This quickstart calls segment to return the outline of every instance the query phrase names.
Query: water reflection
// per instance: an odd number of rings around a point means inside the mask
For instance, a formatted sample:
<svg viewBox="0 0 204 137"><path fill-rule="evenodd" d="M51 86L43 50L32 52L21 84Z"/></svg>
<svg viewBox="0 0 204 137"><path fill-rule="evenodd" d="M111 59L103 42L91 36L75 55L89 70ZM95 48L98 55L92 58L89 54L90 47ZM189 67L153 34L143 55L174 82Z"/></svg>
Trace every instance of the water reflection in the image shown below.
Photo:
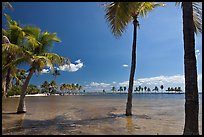
<svg viewBox="0 0 204 137"><path fill-rule="evenodd" d="M60 96L38 97L26 97L27 113L21 114L15 114L18 106L19 98L7 98L6 100L2 100L2 134L7 135L29 135L27 134L34 135L79 135L77 134L86 135L94 134L101 135L129 135L153 134L157 133L162 134L182 134L184 116L184 100L180 96L173 98L155 98L138 100L134 100L135 107L133 107L133 113L138 115L127 116L123 113L125 108L126 98L125 96L90 96ZM200 112L200 121L202 121L202 111ZM200 122L200 131L202 131L202 122ZM164 127L169 130L163 131ZM202 110L202 102L200 104L201 110Z"/></svg>
<svg viewBox="0 0 204 137"><path fill-rule="evenodd" d="M128 116L124 119L126 119L126 126L128 133L129 134L133 134L134 130L133 116L132 118L132 116Z"/></svg>
<svg viewBox="0 0 204 137"><path fill-rule="evenodd" d="M9 134L18 131L16 132L20 132L20 130L21 130L23 126L23 122L25 118L26 113L25 115L25 113L21 114L17 114L16 112L5 112L3 113L2 114L2 133L7 133Z"/></svg>

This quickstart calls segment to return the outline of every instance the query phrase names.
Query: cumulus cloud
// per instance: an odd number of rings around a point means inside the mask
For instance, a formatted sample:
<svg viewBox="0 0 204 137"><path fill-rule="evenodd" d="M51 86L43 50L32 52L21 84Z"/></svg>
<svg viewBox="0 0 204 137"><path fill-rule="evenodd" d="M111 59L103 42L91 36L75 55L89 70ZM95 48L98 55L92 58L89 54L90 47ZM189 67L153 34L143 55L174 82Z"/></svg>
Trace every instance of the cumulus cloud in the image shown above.
<svg viewBox="0 0 204 137"><path fill-rule="evenodd" d="M145 84L146 85L155 85L170 84L184 84L184 75L176 75L172 76L161 76L155 77L145 78L141 78L139 79L134 81L134 85L138 86L141 85ZM129 81L125 81L118 84L121 86L127 86L129 85Z"/></svg>
<svg viewBox="0 0 204 137"><path fill-rule="evenodd" d="M75 64L71 63L70 65L66 64L62 66L59 66L59 69L63 71L75 72L82 68L83 66L83 64L80 59L79 59L74 62L78 64Z"/></svg>
<svg viewBox="0 0 204 137"><path fill-rule="evenodd" d="M196 57L196 58L200 55L200 51L198 50L195 51Z"/></svg>
<svg viewBox="0 0 204 137"><path fill-rule="evenodd" d="M44 69L40 72L43 74L44 73L50 73L50 69L48 68Z"/></svg>
<svg viewBox="0 0 204 137"><path fill-rule="evenodd" d="M124 67L128 67L128 65L126 64L121 65Z"/></svg>
<svg viewBox="0 0 204 137"><path fill-rule="evenodd" d="M104 83L91 82L90 85L90 86L95 87L106 87L110 86L110 84Z"/></svg>

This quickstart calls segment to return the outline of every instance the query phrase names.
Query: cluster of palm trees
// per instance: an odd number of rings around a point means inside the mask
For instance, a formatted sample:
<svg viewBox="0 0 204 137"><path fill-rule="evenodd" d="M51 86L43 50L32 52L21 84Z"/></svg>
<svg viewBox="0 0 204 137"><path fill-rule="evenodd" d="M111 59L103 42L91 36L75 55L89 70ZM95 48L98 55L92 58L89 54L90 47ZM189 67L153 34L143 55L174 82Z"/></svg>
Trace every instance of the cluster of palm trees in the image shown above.
<svg viewBox="0 0 204 137"><path fill-rule="evenodd" d="M55 94L58 88L58 87L55 81L53 80L49 83L48 81L44 81L44 82L41 86L41 92L44 93Z"/></svg>
<svg viewBox="0 0 204 137"><path fill-rule="evenodd" d="M181 87L173 87L175 88L171 87L167 87L169 88L165 91L170 91L181 92L181 90L182 92Z"/></svg>
<svg viewBox="0 0 204 137"><path fill-rule="evenodd" d="M22 90L21 94L18 108L16 113L26 113L25 101L25 97L27 88L30 80L34 73L38 74L42 71L44 67L49 67L54 72L53 64L57 64L61 65L69 63L68 59L60 56L54 53L50 53L50 49L52 46L53 42L58 42L62 41L56 36L56 33L42 32L39 28L32 26L22 26L14 20L10 19L12 18L6 14L5 15L8 24L6 29L2 28L2 88L4 96L6 96L7 92L10 87L11 79L15 77L16 78L16 82L19 81L17 74L21 72L17 67L23 63L29 64L29 68L24 72L29 73L24 77L24 81L22 81Z"/></svg>
<svg viewBox="0 0 204 137"><path fill-rule="evenodd" d="M198 127L198 109L199 111L198 100L197 72L195 52L195 44L194 33L202 33L202 2L177 2L176 5L180 5L181 3L183 15L183 24L184 56L185 80L185 123L184 130L183 134L199 134ZM134 29L133 32L132 57L130 74L129 81L128 95L126 107L126 116L132 115L132 99L133 85L136 66L136 48L137 28L139 24L138 18L146 16L148 13L157 7L161 6L165 6L165 4L160 4L153 2L112 2L104 5L106 14L105 13L105 17L111 28L112 33L117 37L121 36L127 27L127 25L132 21Z"/></svg>
<svg viewBox="0 0 204 137"><path fill-rule="evenodd" d="M158 92L159 90L160 89L156 86L151 90L152 89L146 86L142 87L143 86L137 86L139 87L135 87L134 92L139 92L137 93L144 92L149 92L153 91ZM177 87L173 88L174 87L167 87L169 88L165 91L174 91L178 92L176 91L181 92L181 90L182 92L181 87ZM121 94L122 91L126 91L127 87L126 89L126 86L120 86L118 90L117 91L119 91ZM114 85L111 89L112 92L115 93L116 93L116 86L115 88ZM162 84L160 87L161 91L163 91L164 90L164 86Z"/></svg>
<svg viewBox="0 0 204 137"><path fill-rule="evenodd" d="M78 84L71 83L73 84L66 84L64 83L60 85L60 90L65 92L66 91L70 91L68 92L73 91L77 91L75 90L79 91L82 90L82 86L77 83Z"/></svg>

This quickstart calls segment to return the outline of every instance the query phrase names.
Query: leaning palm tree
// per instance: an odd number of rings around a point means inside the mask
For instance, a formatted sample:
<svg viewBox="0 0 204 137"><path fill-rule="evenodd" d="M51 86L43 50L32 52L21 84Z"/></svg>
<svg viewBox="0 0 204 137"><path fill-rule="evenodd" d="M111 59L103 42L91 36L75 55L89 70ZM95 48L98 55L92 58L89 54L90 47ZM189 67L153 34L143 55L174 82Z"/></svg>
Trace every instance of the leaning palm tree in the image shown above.
<svg viewBox="0 0 204 137"><path fill-rule="evenodd" d="M25 101L25 97L27 88L30 80L32 76L35 72L38 73L40 73L44 67L48 67L51 68L52 72L54 71L53 66L53 64L62 64L70 62L66 60L68 60L56 54L48 52L50 48L54 41L59 42L60 42L59 38L56 35L56 33L51 33L45 32L41 33L40 29L33 31L32 28L27 28L27 32L32 32L32 35L27 36L27 40L25 41L24 42L25 45L21 47L17 46L13 46L16 48L20 49L24 53L21 58L19 58L6 65L3 69L4 71L11 66L16 65L18 62L23 60L27 62L30 66L30 68L28 70L28 74L23 85L22 86L22 92L20 98L19 105L17 111L17 113L24 113L26 112ZM4 44L3 47L4 50L8 49L12 50L13 48Z"/></svg>
<svg viewBox="0 0 204 137"><path fill-rule="evenodd" d="M195 55L195 42L194 33L202 33L202 3L200 2L182 2L183 22L183 29L184 49L184 58L185 78L185 122L183 134L186 135L198 135L199 133L198 123L199 105L198 93L197 76L196 56Z"/></svg>
<svg viewBox="0 0 204 137"><path fill-rule="evenodd" d="M126 107L126 116L132 115L132 94L134 78L135 71L136 65L136 42L137 32L137 28L139 24L138 19L139 16L143 17L147 15L149 11L153 10L155 7L160 6L164 6L164 4L158 4L154 2L113 2L109 4L106 4L105 7L105 12L106 12L105 16L108 22L111 27L112 33L117 37L121 36L128 24L128 23L132 21L133 23L134 29L133 36L132 55L132 60L130 74L129 82L128 95Z"/></svg>
<svg viewBox="0 0 204 137"><path fill-rule="evenodd" d="M39 28L26 26L25 27L21 27L16 21L11 19L11 17L6 14L4 14L7 20L7 25L6 29L2 28L2 44L6 44L7 49L3 51L2 52L2 67L6 66L8 64L18 58L22 56L22 50L18 50L21 49L16 46L23 46L23 43L26 37L34 32L31 31L37 31L35 30ZM10 84L13 77L15 77L15 75L17 72L16 66L11 66L6 68L8 69L3 73L2 74L2 80L3 92L6 94L11 84ZM12 50L8 50L8 48L10 45L10 49L14 49ZM21 54L16 54L17 52L20 53L21 51ZM30 29L29 30L29 31L26 30ZM17 48L14 48L15 47Z"/></svg>

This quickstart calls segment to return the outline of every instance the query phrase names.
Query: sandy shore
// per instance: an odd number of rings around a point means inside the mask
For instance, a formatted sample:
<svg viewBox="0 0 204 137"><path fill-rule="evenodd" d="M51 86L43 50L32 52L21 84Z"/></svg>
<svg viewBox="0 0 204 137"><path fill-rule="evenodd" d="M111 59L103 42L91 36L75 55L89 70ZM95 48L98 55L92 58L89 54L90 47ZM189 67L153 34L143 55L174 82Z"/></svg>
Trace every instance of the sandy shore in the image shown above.
<svg viewBox="0 0 204 137"><path fill-rule="evenodd" d="M182 135L184 126L184 103L183 96L175 99L175 96L169 97L169 95L163 96L157 96L137 95L133 100L132 116L128 117L125 116L126 96L119 95L117 96L49 96L45 98L43 97L31 97L26 98L27 114L15 114L19 98L11 98L3 101L2 108L2 134L5 135ZM200 102L199 119L199 131L202 136L202 101Z"/></svg>
<svg viewBox="0 0 204 137"><path fill-rule="evenodd" d="M39 96L37 97L44 96L49 96L46 94L29 94L25 96ZM15 95L13 96L8 96L11 97L20 97L20 95Z"/></svg>

